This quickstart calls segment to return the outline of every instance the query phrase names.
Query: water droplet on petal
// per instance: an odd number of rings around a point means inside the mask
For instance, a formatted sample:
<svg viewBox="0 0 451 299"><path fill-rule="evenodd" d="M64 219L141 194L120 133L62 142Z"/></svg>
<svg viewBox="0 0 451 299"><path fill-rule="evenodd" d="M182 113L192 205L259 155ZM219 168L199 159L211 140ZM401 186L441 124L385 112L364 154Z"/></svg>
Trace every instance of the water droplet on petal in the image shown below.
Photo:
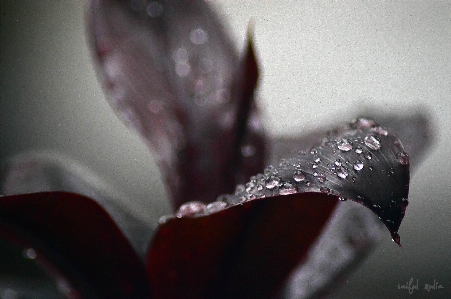
<svg viewBox="0 0 451 299"><path fill-rule="evenodd" d="M256 150L255 146L251 145L245 145L241 147L241 154L245 157L250 157L255 155L256 151Z"/></svg>
<svg viewBox="0 0 451 299"><path fill-rule="evenodd" d="M279 185L280 181L281 180L277 177L275 176L271 176L266 180L265 186L269 189L273 189Z"/></svg>
<svg viewBox="0 0 451 299"><path fill-rule="evenodd" d="M344 152L346 152L352 150L352 144L350 144L348 140L342 140L342 141L338 143L338 149L339 149Z"/></svg>
<svg viewBox="0 0 451 299"><path fill-rule="evenodd" d="M324 183L326 181L326 177L325 174L321 173L318 173L316 172L312 174L316 177L317 177L317 178L320 183Z"/></svg>
<svg viewBox="0 0 451 299"><path fill-rule="evenodd" d="M363 151L364 150L360 147L357 147L355 150L355 151L357 154L361 154Z"/></svg>
<svg viewBox="0 0 451 299"><path fill-rule="evenodd" d="M157 17L161 15L163 11L163 5L158 2L154 1L152 2L150 2L146 9L147 14L151 17Z"/></svg>
<svg viewBox="0 0 451 299"><path fill-rule="evenodd" d="M216 201L211 203L206 206L206 211L210 213L214 213L222 210L228 205L225 202L221 201Z"/></svg>
<svg viewBox="0 0 451 299"><path fill-rule="evenodd" d="M340 201L345 201L348 199L341 196L339 198Z"/></svg>
<svg viewBox="0 0 451 299"><path fill-rule="evenodd" d="M315 170L318 166L318 164L314 163L312 165L313 170L314 168Z"/></svg>
<svg viewBox="0 0 451 299"><path fill-rule="evenodd" d="M366 129L371 128L375 126L375 122L372 120L371 119L359 118L354 123L355 127L358 129Z"/></svg>
<svg viewBox="0 0 451 299"><path fill-rule="evenodd" d="M279 192L280 195L287 195L296 193L296 187L289 183L285 183L280 187Z"/></svg>
<svg viewBox="0 0 451 299"><path fill-rule="evenodd" d="M409 155L408 157L407 153L402 152L397 154L397 159L400 164L405 166L408 165L409 165Z"/></svg>
<svg viewBox="0 0 451 299"><path fill-rule="evenodd" d="M383 136L387 136L388 135L388 131L385 129L379 126L372 129L372 130L376 133Z"/></svg>
<svg viewBox="0 0 451 299"><path fill-rule="evenodd" d="M206 207L204 203L197 201L191 201L193 202L188 202L180 206L180 207L176 214L176 217L179 218L186 216L191 216L199 213L203 213L205 211Z"/></svg>
<svg viewBox="0 0 451 299"><path fill-rule="evenodd" d="M372 158L372 154L370 152L366 152L368 153L364 153L366 154L364 155L367 160L371 160Z"/></svg>
<svg viewBox="0 0 451 299"><path fill-rule="evenodd" d="M32 260L36 259L37 255L36 251L32 248L28 248L23 251L23 256L28 259Z"/></svg>
<svg viewBox="0 0 451 299"><path fill-rule="evenodd" d="M295 171L294 176L293 174L293 179L297 182L299 182L304 181L306 177L304 173L301 171Z"/></svg>
<svg viewBox="0 0 451 299"><path fill-rule="evenodd" d="M338 159L333 163L337 166L339 167L343 164L342 163L340 159Z"/></svg>
<svg viewBox="0 0 451 299"><path fill-rule="evenodd" d="M337 176L341 179L346 179L348 175L348 172L344 169L342 167L338 167L340 168L337 168L336 172Z"/></svg>
<svg viewBox="0 0 451 299"><path fill-rule="evenodd" d="M198 45L204 44L208 39L208 35L206 31L205 32L202 28L198 28L193 30L190 32L189 38L192 43Z"/></svg>
<svg viewBox="0 0 451 299"><path fill-rule="evenodd" d="M380 141L373 135L367 135L364 139L365 146L366 144L370 149L375 150L379 150L381 146L380 143Z"/></svg>
<svg viewBox="0 0 451 299"><path fill-rule="evenodd" d="M362 163L359 159L358 161L355 162L353 166L354 170L359 171L363 169L364 167L363 161Z"/></svg>

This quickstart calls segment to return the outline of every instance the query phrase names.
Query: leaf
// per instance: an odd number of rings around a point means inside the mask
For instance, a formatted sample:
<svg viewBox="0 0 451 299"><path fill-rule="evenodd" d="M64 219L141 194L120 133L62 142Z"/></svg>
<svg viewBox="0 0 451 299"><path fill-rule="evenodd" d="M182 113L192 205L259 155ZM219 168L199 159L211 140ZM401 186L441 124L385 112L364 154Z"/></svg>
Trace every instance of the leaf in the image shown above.
<svg viewBox="0 0 451 299"><path fill-rule="evenodd" d="M164 175L174 210L187 201L197 200L207 202L221 194L232 192L235 185L248 179L250 173L255 173L262 170L264 161L264 135L256 106L253 100L253 92L258 76L258 71L251 45L241 62L215 14L204 0L188 1L139 1L100 0L91 2L87 19L90 43L104 88L112 105L121 117L141 134L155 153L160 167Z"/></svg>
<svg viewBox="0 0 451 299"><path fill-rule="evenodd" d="M148 270L150 274L152 285L159 285L154 294L162 298L176 297L183 294L187 298L269 298L277 292L284 280L303 258L323 227L338 199L350 199L364 205L378 215L391 233L395 242L399 243L398 229L406 210L409 181L409 160L398 137L373 121L366 119L359 119L353 123L330 132L320 145L293 158L282 161L278 167L269 166L264 173L255 176L245 185L238 185L234 194L222 196L219 200L206 206L198 202L187 203L172 217L167 218L157 231L148 256ZM206 291L202 289L205 285L212 286Z"/></svg>
<svg viewBox="0 0 451 299"><path fill-rule="evenodd" d="M76 194L61 192L46 192L39 193L0 197L0 235L5 238L20 245L32 247L37 253L37 259L49 266L52 271L56 271L67 280L81 298L150 298L150 290L145 269L142 262L124 236L101 206L90 199Z"/></svg>

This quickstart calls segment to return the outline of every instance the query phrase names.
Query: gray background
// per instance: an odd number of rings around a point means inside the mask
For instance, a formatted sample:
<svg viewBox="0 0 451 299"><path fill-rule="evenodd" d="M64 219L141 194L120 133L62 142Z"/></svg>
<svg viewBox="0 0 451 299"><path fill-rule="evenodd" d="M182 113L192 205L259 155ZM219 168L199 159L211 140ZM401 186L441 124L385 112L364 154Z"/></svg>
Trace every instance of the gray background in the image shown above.
<svg viewBox="0 0 451 299"><path fill-rule="evenodd" d="M226 20L238 47L242 47L249 19L254 19L256 45L263 71L259 94L267 129L272 134L295 133L350 120L366 107L378 112L402 112L411 109L421 109L430 114L437 133L436 143L427 159L415 173L411 182L410 205L400 231L404 248L400 249L391 242L388 232L382 243L360 268L345 283L339 298L445 298L451 294L450 176L451 104L451 1L357 1L349 2L323 1L223 1L214 1ZM80 1L1 1L1 57L0 156L2 160L23 150L50 149L64 153L86 165L126 195L122 203L146 221L153 224L158 215L169 213L169 207L163 200L166 195L151 155L138 136L119 122L105 100L92 68L84 33L84 3ZM420 290L411 295L397 288L398 284L404 284L412 277L419 280ZM428 292L421 290L425 283L432 284L435 278L446 289Z"/></svg>

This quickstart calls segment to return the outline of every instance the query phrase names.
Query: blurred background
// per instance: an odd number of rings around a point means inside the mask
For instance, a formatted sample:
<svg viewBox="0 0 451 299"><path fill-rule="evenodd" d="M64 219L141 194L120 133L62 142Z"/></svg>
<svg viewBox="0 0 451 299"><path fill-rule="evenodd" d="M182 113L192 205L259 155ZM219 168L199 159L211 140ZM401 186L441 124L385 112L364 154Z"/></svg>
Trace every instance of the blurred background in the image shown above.
<svg viewBox="0 0 451 299"><path fill-rule="evenodd" d="M258 95L267 130L272 134L294 134L349 121L362 111L373 111L378 114L420 110L429 114L436 133L435 142L428 156L412 176L409 208L400 230L403 248L398 248L390 239L389 233L368 259L344 283L338 298L445 298L451 295L451 158L451 100L451 1L316 1L260 0L251 1L217 0L211 1L225 20L238 48L243 46L249 19L255 22L254 36L262 73ZM117 118L105 99L94 72L85 38L83 1L1 1L0 112L0 161L23 151L50 150L62 153L85 165L124 195L121 204L150 224L155 224L159 217L170 212L161 178L151 155L136 133L129 130ZM411 278L419 280L419 290L411 294L397 286L407 284ZM445 289L425 291L424 284L433 284L435 280Z"/></svg>

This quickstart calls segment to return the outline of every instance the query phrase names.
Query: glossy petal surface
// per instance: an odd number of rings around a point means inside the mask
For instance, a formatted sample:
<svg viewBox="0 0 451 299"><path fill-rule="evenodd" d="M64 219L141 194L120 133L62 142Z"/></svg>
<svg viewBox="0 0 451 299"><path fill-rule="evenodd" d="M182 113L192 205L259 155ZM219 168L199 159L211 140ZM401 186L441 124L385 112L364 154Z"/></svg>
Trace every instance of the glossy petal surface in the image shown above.
<svg viewBox="0 0 451 299"><path fill-rule="evenodd" d="M59 192L48 192L21 195L0 197L0 234L9 240L34 248L38 254L37 258L49 264L50 268L58 270L82 298L150 298L150 291L146 273L142 262L126 239L105 211L96 203L90 199L76 194Z"/></svg>

